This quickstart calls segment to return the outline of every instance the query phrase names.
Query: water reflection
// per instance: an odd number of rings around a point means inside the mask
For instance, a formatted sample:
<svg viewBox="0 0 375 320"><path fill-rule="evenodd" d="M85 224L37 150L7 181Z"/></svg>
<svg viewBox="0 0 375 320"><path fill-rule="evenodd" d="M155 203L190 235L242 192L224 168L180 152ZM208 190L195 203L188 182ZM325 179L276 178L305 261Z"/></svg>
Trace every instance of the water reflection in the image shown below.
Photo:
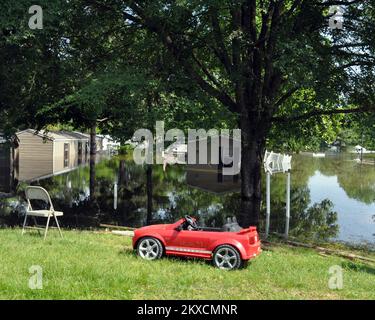
<svg viewBox="0 0 375 320"><path fill-rule="evenodd" d="M165 173L162 166L155 165L151 167L135 165L130 155L100 161L95 159L95 165L82 165L71 171L44 179L32 181L32 184L40 184L49 191L57 208L65 213L61 223L67 227L81 227L96 226L101 223L137 226L153 223L174 221L184 214L199 216L201 224L214 227L222 227L226 217L238 215L240 207L239 184L239 177L220 177L220 173L189 166L170 166ZM374 222L372 217L375 213L375 166L361 166L348 158L336 157L321 159L303 156L294 157L291 181L291 202L290 235L305 239L333 239L359 243L365 241L374 243ZM270 227L272 232L284 233L285 227L285 175L273 175L271 182L271 216ZM0 201L0 224L15 225L20 222L23 208L17 198L11 198ZM265 228L265 201L262 201L262 209L261 230ZM27 183L20 182L17 193L22 196L22 190ZM115 186L117 186L117 200L115 205ZM95 196L94 202L90 198L90 194Z"/></svg>
<svg viewBox="0 0 375 320"><path fill-rule="evenodd" d="M204 165L197 164L193 165L187 165L186 170L187 174L186 183L190 186L198 188L203 190L203 191L215 193L217 194L240 191L241 188L239 175L223 175L222 167L220 168L214 167L210 165Z"/></svg>
<svg viewBox="0 0 375 320"><path fill-rule="evenodd" d="M0 143L0 192L7 193L11 192L12 186L12 179L13 173L12 166L13 168L11 153L11 149L9 144L7 143Z"/></svg>

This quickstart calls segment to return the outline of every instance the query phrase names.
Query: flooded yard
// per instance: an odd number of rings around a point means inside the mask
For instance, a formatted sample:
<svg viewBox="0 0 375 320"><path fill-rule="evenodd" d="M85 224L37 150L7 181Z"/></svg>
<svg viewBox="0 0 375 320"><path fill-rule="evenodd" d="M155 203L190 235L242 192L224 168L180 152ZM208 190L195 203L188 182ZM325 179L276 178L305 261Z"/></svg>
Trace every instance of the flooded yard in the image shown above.
<svg viewBox="0 0 375 320"><path fill-rule="evenodd" d="M164 173L162 166L155 165L151 167L135 165L130 155L98 160L93 171L85 162L64 173L40 178L36 177L31 181L17 181L17 192L19 196L0 199L0 225L20 225L25 208L22 198L22 191L27 184L40 185L49 191L56 208L64 212L64 216L61 220L64 227L85 228L104 223L138 227L148 223L168 222L173 221L186 214L199 217L201 225L217 227L223 224L227 216L234 216L238 214L240 201L239 194L240 181L238 177L223 176L211 170L181 165L168 166ZM305 239L337 240L357 244L375 245L375 165L359 165L351 155L314 158L310 156L296 155L292 159L290 235ZM278 174L271 177L271 211L270 232L283 233L285 226L285 175ZM265 201L262 201L261 231L265 230ZM148 206L147 195L152 193L152 206Z"/></svg>

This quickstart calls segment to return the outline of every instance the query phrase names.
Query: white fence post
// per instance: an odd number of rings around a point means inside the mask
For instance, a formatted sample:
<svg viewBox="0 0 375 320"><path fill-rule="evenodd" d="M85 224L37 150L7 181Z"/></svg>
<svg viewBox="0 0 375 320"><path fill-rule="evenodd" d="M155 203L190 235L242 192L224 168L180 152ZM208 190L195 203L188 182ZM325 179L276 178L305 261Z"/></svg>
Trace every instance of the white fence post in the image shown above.
<svg viewBox="0 0 375 320"><path fill-rule="evenodd" d="M290 192L291 176L290 172L287 172L287 176L286 191L286 215L285 234L285 238L288 238L289 231L290 215Z"/></svg>
<svg viewBox="0 0 375 320"><path fill-rule="evenodd" d="M114 210L117 210L118 202L118 184L116 183L114 183Z"/></svg>
<svg viewBox="0 0 375 320"><path fill-rule="evenodd" d="M265 235L267 238L269 234L270 222L270 192L270 180L271 174L278 173L287 173L286 192L286 219L285 232L284 236L287 238L289 233L290 211L290 194L291 172L290 174L291 166L291 160L292 156L270 152L266 150L264 158L264 169L266 173L266 218Z"/></svg>
<svg viewBox="0 0 375 320"><path fill-rule="evenodd" d="M266 238L267 238L269 234L270 222L270 191L271 193L270 186L270 176L271 176L269 172L267 172L266 175L266 228L265 232Z"/></svg>

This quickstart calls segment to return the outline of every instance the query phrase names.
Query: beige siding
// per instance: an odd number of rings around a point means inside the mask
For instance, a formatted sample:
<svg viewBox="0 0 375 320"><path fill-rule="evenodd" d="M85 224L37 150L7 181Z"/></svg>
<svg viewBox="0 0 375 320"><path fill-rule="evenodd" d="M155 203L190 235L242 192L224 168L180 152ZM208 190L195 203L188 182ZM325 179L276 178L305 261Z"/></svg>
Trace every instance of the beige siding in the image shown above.
<svg viewBox="0 0 375 320"><path fill-rule="evenodd" d="M34 134L26 131L21 133L17 135L19 140L19 149L18 151L19 161L18 180L22 181L34 179L37 177L48 175L53 173L53 142L50 140L45 140L41 137Z"/></svg>
<svg viewBox="0 0 375 320"><path fill-rule="evenodd" d="M54 144L54 171L57 172L64 170L68 168L64 168L64 147L65 141L55 141Z"/></svg>
<svg viewBox="0 0 375 320"><path fill-rule="evenodd" d="M71 169L77 166L78 164L78 141L74 140L69 140L63 141L57 140L56 142L55 140L54 155L54 173L59 173L59 172ZM67 144L65 143L69 144L69 162L67 167L65 166L64 161L64 144ZM84 141L83 143L83 148L84 146Z"/></svg>
<svg viewBox="0 0 375 320"><path fill-rule="evenodd" d="M78 166L78 141L71 141L70 144L70 156L69 167L72 168Z"/></svg>

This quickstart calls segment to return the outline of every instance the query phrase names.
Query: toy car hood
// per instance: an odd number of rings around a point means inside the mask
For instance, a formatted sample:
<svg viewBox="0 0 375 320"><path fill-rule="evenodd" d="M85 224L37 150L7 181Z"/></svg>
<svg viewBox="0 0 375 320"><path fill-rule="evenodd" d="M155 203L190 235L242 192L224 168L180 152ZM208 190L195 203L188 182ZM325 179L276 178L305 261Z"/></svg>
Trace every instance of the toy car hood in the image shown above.
<svg viewBox="0 0 375 320"><path fill-rule="evenodd" d="M141 231L148 230L153 230L157 229L159 230L163 230L168 229L166 228L170 226L169 225L163 224L155 224L157 225L153 225L145 226L144 227L137 229L139 230L143 230Z"/></svg>

